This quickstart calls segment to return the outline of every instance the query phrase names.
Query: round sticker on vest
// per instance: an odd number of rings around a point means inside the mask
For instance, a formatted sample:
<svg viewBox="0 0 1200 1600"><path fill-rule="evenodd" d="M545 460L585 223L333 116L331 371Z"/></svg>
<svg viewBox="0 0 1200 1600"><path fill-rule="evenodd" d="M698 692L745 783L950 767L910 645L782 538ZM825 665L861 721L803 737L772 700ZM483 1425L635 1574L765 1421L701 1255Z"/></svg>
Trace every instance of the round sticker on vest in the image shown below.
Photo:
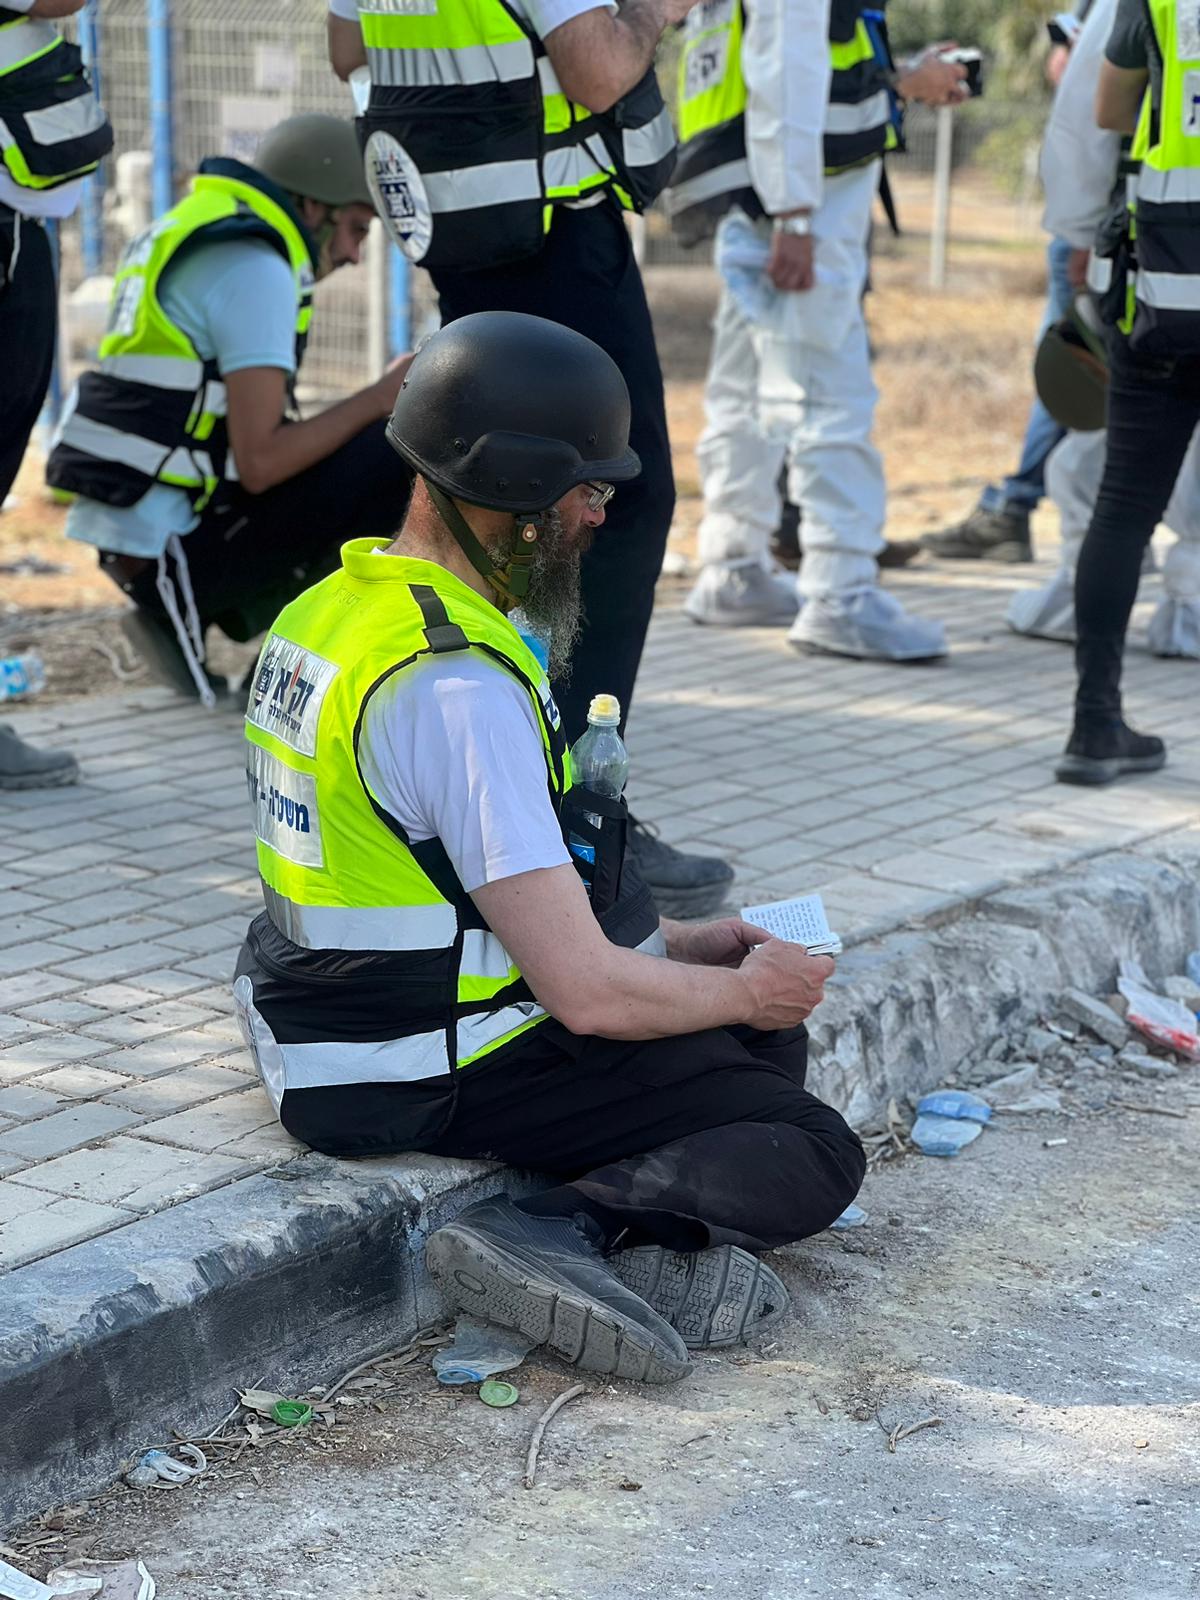
<svg viewBox="0 0 1200 1600"><path fill-rule="evenodd" d="M428 251L433 231L433 216L424 185L417 167L399 142L387 132L375 131L367 140L364 159L368 187L385 227L399 247L411 261L419 262Z"/></svg>

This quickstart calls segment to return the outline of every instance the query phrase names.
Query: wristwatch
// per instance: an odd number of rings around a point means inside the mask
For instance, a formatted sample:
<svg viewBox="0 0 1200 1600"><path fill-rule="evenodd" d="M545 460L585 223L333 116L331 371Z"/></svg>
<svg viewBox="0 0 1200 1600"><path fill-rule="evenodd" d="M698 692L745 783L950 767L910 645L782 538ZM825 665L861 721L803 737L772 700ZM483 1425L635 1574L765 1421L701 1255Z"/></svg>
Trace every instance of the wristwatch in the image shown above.
<svg viewBox="0 0 1200 1600"><path fill-rule="evenodd" d="M774 217L772 223L773 231L799 237L808 237L812 231L812 218L810 214Z"/></svg>

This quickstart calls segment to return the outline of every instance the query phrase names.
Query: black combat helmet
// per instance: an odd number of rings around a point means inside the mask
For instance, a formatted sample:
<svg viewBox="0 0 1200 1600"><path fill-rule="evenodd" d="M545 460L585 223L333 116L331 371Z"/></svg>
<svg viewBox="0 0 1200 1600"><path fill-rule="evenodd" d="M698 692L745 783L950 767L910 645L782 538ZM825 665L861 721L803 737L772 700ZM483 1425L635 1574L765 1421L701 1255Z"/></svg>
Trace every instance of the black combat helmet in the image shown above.
<svg viewBox="0 0 1200 1600"><path fill-rule="evenodd" d="M493 310L466 316L442 328L421 346L398 394L386 431L392 446L429 484L462 501L524 518L546 511L574 487L586 482L620 483L636 477L642 468L629 444L630 402L625 380L609 355L585 336L553 322L520 313Z"/></svg>

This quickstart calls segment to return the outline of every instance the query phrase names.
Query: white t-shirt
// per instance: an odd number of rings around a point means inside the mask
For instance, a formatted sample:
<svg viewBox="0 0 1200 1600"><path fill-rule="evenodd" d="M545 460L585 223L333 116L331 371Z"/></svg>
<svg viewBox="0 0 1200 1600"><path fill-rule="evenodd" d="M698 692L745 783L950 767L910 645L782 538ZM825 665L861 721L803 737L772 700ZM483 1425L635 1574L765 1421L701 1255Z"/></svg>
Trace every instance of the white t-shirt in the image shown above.
<svg viewBox="0 0 1200 1600"><path fill-rule="evenodd" d="M570 860L550 799L544 745L527 691L506 671L470 654L426 659L395 675L370 700L360 742L361 769L373 795L416 842L439 838L465 890L471 892L481 886L531 870L569 864Z"/></svg>
<svg viewBox="0 0 1200 1600"><path fill-rule="evenodd" d="M618 9L614 0L512 0L511 9L518 17L528 22L539 37L544 39L548 33L578 15L594 9ZM357 20L360 8L356 0L329 0L329 12L345 20ZM368 3L362 9L371 9Z"/></svg>

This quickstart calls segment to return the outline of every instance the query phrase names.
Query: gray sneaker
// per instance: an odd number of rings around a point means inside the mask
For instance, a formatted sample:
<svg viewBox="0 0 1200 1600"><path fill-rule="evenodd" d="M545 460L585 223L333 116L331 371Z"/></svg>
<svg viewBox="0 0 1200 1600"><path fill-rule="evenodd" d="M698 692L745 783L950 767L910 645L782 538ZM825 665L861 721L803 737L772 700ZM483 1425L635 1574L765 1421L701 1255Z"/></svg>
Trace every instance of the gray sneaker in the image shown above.
<svg viewBox="0 0 1200 1600"><path fill-rule="evenodd" d="M0 790L22 790L62 786L77 783L80 774L76 758L67 751L41 751L20 739L10 724L0 727Z"/></svg>
<svg viewBox="0 0 1200 1600"><path fill-rule="evenodd" d="M470 1315L515 1330L582 1370L652 1383L674 1382L690 1370L686 1347L679 1334L618 1277L586 1234L570 1219L527 1215L502 1196L476 1203L429 1237L425 1261L434 1281L450 1303Z"/></svg>
<svg viewBox="0 0 1200 1600"><path fill-rule="evenodd" d="M919 543L930 554L943 559L983 559L1011 563L1031 562L1033 558L1028 512L1015 509L992 511L978 505L963 521L942 531L923 535Z"/></svg>
<svg viewBox="0 0 1200 1600"><path fill-rule="evenodd" d="M908 614L893 596L877 588L865 588L848 594L808 598L787 638L797 649L814 654L831 654L860 659L906 662L930 661L948 653L942 624Z"/></svg>
<svg viewBox="0 0 1200 1600"><path fill-rule="evenodd" d="M789 574L767 570L758 564L746 563L730 566L714 563L703 567L696 583L684 604L684 611L697 623L718 626L766 626L791 624L799 608L794 579Z"/></svg>
<svg viewBox="0 0 1200 1600"><path fill-rule="evenodd" d="M608 1266L680 1334L689 1350L739 1344L766 1331L783 1317L791 1302L786 1287L771 1269L744 1249L727 1245L691 1253L672 1252L658 1246L641 1246L618 1252L608 1258Z"/></svg>

